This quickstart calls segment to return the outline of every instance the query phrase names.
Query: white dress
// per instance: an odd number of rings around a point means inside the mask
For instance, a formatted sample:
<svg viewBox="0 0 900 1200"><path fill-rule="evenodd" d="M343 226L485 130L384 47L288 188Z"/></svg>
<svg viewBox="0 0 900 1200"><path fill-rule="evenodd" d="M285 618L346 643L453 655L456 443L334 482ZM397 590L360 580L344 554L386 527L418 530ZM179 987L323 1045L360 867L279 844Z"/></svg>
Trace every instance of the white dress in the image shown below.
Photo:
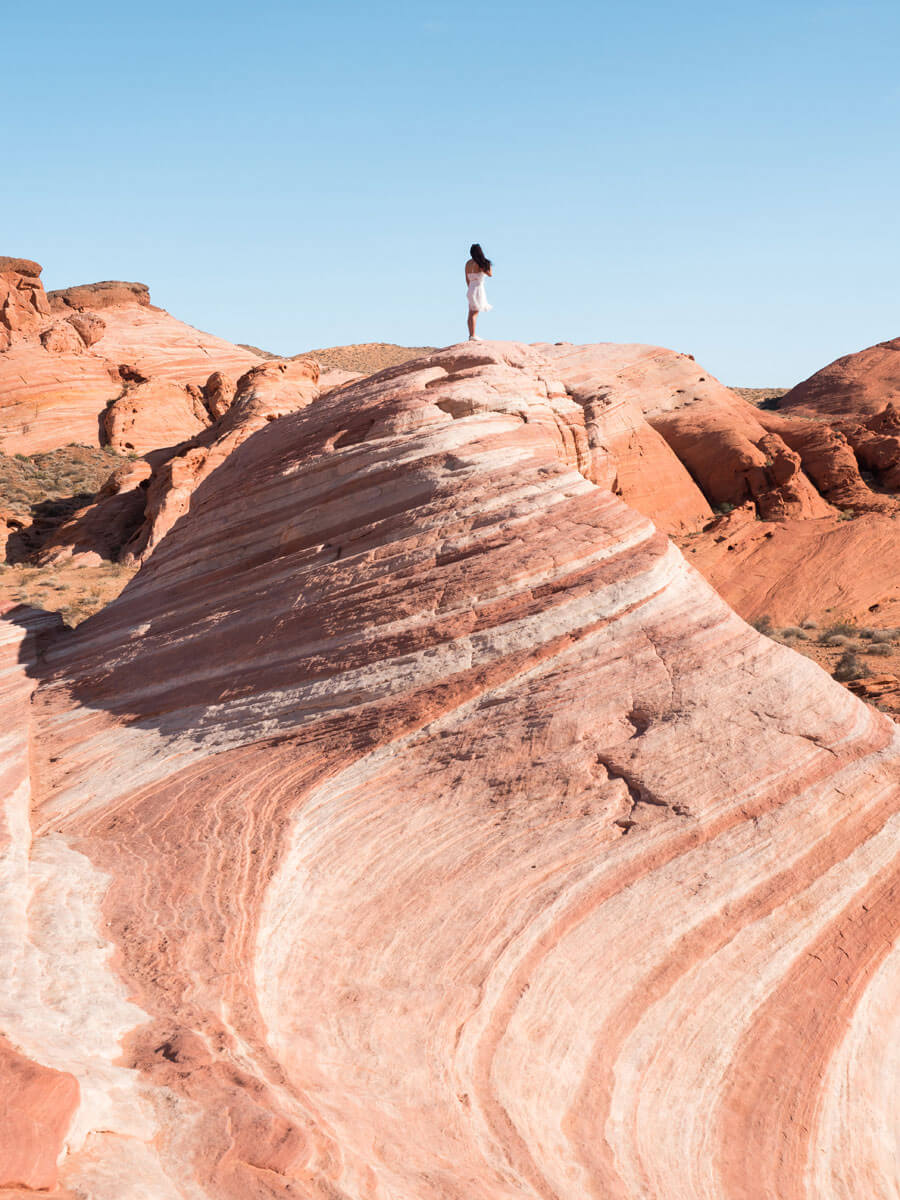
<svg viewBox="0 0 900 1200"><path fill-rule="evenodd" d="M486 273L478 271L467 276L468 281L467 296L469 312L478 312L489 311L492 307L487 301L484 281L486 277Z"/></svg>

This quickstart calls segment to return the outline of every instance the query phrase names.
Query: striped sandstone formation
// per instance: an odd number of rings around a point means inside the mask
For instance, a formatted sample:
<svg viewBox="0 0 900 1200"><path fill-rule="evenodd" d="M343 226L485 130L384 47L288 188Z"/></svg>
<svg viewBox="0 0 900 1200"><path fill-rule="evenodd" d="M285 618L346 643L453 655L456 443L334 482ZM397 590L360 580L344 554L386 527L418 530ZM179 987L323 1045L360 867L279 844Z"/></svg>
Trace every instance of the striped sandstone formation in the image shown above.
<svg viewBox="0 0 900 1200"><path fill-rule="evenodd" d="M679 468L643 415L611 394L628 384L640 400L640 353L628 347L590 381L589 353L495 343L450 348L325 395L260 426L197 480L188 504L120 598L77 630L36 644L41 617L23 609L8 614L0 686L12 764L3 880L20 917L8 925L8 960L26 964L3 1001L3 1031L15 1053L79 1087L74 1115L35 1136L34 1171L60 1150L56 1186L97 1199L330 1197L334 1200L749 1200L888 1200L897 1196L897 841L900 801L900 734L891 721L740 620L627 496L639 473L610 461L656 455L672 488ZM698 490L684 494L680 520L707 504ZM0 1184L17 1182L0 1160Z"/></svg>
<svg viewBox="0 0 900 1200"><path fill-rule="evenodd" d="M149 290L142 284L106 282L46 294L40 279L41 267L25 259L0 258L0 448L5 454L40 452L73 442L90 445L108 444L119 450L139 453L184 441L208 426L213 418L201 389L217 370L235 378L260 361L259 355L188 326L150 303Z"/></svg>

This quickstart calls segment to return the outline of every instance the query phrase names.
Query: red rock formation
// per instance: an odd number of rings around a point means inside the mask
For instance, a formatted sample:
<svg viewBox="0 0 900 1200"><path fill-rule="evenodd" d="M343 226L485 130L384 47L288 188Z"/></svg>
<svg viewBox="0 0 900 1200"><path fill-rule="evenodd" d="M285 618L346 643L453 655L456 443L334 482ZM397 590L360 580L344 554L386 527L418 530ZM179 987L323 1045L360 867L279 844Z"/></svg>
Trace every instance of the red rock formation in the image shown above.
<svg viewBox="0 0 900 1200"><path fill-rule="evenodd" d="M60 525L44 543L38 555L40 565L60 564L75 556L85 565L97 565L105 560L116 561L121 549L143 524L149 483L153 469L149 461L141 459L116 469L105 482L93 501Z"/></svg>
<svg viewBox="0 0 900 1200"><path fill-rule="evenodd" d="M74 313L66 318L68 322L77 332L86 346L90 346L99 341L106 329L106 322L94 313L84 311Z"/></svg>
<svg viewBox="0 0 900 1200"><path fill-rule="evenodd" d="M178 448L177 453L159 460L148 486L142 523L117 554L127 565L145 561L178 519L187 512L194 490L250 436L271 421L307 406L317 395L318 364L311 360L270 360L255 367L238 381L234 399L221 419L207 431Z"/></svg>
<svg viewBox="0 0 900 1200"><path fill-rule="evenodd" d="M750 498L763 518L827 516L832 510L802 471L799 456L761 424L759 411L706 373L690 356L651 346L623 346L610 345L589 347L542 347L543 352L552 357L562 379L575 385L584 375L601 383L607 401L627 401L660 434L711 506L740 505ZM652 488L656 471L640 469L645 493ZM668 532L683 532L690 520L676 526L661 521ZM630 498L643 511L647 510L639 499Z"/></svg>
<svg viewBox="0 0 900 1200"><path fill-rule="evenodd" d="M890 402L900 398L900 337L868 348L862 351L839 358L798 385L781 398L778 409L819 416L858 419L878 413Z"/></svg>
<svg viewBox="0 0 900 1200"><path fill-rule="evenodd" d="M884 489L891 492L900 492L900 414L893 403L889 402L885 408L862 423L844 421L843 428L859 462L876 476Z"/></svg>
<svg viewBox="0 0 900 1200"><path fill-rule="evenodd" d="M217 419L224 415L233 402L236 388L235 381L228 375L220 371L215 371L208 379L203 389L206 407L213 418Z"/></svg>
<svg viewBox="0 0 900 1200"><path fill-rule="evenodd" d="M820 494L837 507L857 511L897 511L897 500L874 492L861 476L858 459L865 461L857 450L867 434L876 443L879 439L862 428L852 444L845 432L812 420L791 419L769 412L760 412L759 417L760 423L771 432L776 434L799 455L803 469L813 482Z"/></svg>
<svg viewBox="0 0 900 1200"><path fill-rule="evenodd" d="M900 626L900 587L891 564L900 562L900 522L875 512L849 520L835 518L813 521L762 522L746 507L730 514L703 533L681 542L688 560L697 567L719 592L748 621L768 614L777 625L794 624L805 618L826 622L837 617L885 627Z"/></svg>
<svg viewBox="0 0 900 1200"><path fill-rule="evenodd" d="M204 393L211 403L224 405L223 419L203 428L198 435L175 447L148 452L146 457L114 471L92 502L55 530L37 556L41 565L60 563L76 555L84 565L95 565L103 560L122 560L131 566L146 559L171 526L187 511L193 491L239 444L266 423L306 406L317 394L318 365L312 360L269 360L244 375L236 386L220 373L212 377ZM230 391L234 398L225 406Z"/></svg>
<svg viewBox="0 0 900 1200"><path fill-rule="evenodd" d="M29 260L0 256L0 352L7 351L14 341L39 332L51 310L40 279L41 269L40 265Z"/></svg>
<svg viewBox="0 0 900 1200"><path fill-rule="evenodd" d="M55 312L67 312L73 310L80 313L85 310L115 308L126 305L150 306L150 293L147 285L137 282L115 281L103 281L92 284L83 285L52 291L47 295L51 310Z"/></svg>
<svg viewBox="0 0 900 1200"><path fill-rule="evenodd" d="M101 443L123 453L132 452L143 454L187 440L210 425L212 420L203 400L201 391L194 385L182 386L178 384L149 379L142 379L138 382L125 381L122 394L107 407L101 418Z"/></svg>
<svg viewBox="0 0 900 1200"><path fill-rule="evenodd" d="M255 429L194 487L188 508L120 598L24 670L29 648L17 649L0 702L15 720L22 797L30 786L31 844L20 831L15 869L47 881L43 909L9 935L21 957L36 938L51 974L79 981L72 996L25 989L15 1006L48 1067L75 1073L83 1092L60 1182L97 1200L121 1196L120 1180L139 1180L145 1195L501 1200L664 1197L668 1200L817 1200L895 1195L892 1027L897 982L896 827L900 805L900 733L807 660L745 626L646 518L594 481L616 473L547 353L497 343L453 348L338 391ZM55 913L79 931L61 938Z"/></svg>
<svg viewBox="0 0 900 1200"><path fill-rule="evenodd" d="M73 442L97 446L107 406L123 398L125 414L131 412L128 397L123 397L122 365L160 390L156 394L164 399L160 409L150 397L145 397L143 431L121 440L147 447L147 438L159 438L152 447L171 446L194 435L205 423L183 392L187 386L201 388L215 369L239 375L260 361L256 354L190 327L150 304L149 293L144 284L106 282L44 294L38 263L0 258L0 445L6 453L33 453Z"/></svg>

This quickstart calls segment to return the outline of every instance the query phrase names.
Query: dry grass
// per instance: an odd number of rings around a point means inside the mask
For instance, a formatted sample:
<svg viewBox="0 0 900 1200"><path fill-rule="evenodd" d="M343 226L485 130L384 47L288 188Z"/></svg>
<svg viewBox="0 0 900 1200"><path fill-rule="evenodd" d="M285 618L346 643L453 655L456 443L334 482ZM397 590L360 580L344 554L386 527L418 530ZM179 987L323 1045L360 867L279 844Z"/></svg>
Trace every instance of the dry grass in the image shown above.
<svg viewBox="0 0 900 1200"><path fill-rule="evenodd" d="M0 454L0 508L22 520L25 530L12 536L7 546L7 562L0 565L0 611L21 602L61 614L65 622L73 627L103 607L120 592L135 570L111 563L88 567L69 563L51 567L31 566L27 559L62 522L91 501L112 471L126 460L111 450L74 445L29 456Z"/></svg>
<svg viewBox="0 0 900 1200"><path fill-rule="evenodd" d="M112 472L126 460L112 450L72 444L62 448L29 456L0 454L0 509L6 509L21 517L33 519L36 506L40 506L49 516L48 506L54 504L72 511L89 502Z"/></svg>
<svg viewBox="0 0 900 1200"><path fill-rule="evenodd" d="M53 612L59 612L66 624L74 627L101 609L119 594L136 572L135 568L109 563L98 566L85 566L74 563L66 563L52 567L44 568L25 565L0 565L0 612L17 604L27 604Z"/></svg>
<svg viewBox="0 0 900 1200"><path fill-rule="evenodd" d="M340 369L369 375L390 367L396 366L433 352L435 348L430 346L416 347L407 347L389 343L364 343L309 350L289 357L294 358L313 358L319 363L322 370ZM269 359L279 357L257 347L246 345L242 347Z"/></svg>
<svg viewBox="0 0 900 1200"><path fill-rule="evenodd" d="M433 347L408 347L384 343L367 343L361 344L311 350L295 357L311 357L318 361L322 370L337 369L358 372L365 375L373 374L386 368L400 365L433 352Z"/></svg>
<svg viewBox="0 0 900 1200"><path fill-rule="evenodd" d="M747 388L735 387L730 389L755 406L768 409L777 409L777 402L791 389L785 388Z"/></svg>
<svg viewBox="0 0 900 1200"><path fill-rule="evenodd" d="M862 677L895 677L900 681L900 629L892 628L879 629L870 627L858 628L850 622L839 622L828 627L818 640L811 637L801 639L793 636L794 626L772 631L772 635L806 657L810 658L840 682L847 684L859 677L857 667ZM896 720L900 720L900 689L895 693L885 695L876 705ZM842 632L832 632L846 629L857 633L857 639L852 639ZM848 664L848 658L856 661Z"/></svg>

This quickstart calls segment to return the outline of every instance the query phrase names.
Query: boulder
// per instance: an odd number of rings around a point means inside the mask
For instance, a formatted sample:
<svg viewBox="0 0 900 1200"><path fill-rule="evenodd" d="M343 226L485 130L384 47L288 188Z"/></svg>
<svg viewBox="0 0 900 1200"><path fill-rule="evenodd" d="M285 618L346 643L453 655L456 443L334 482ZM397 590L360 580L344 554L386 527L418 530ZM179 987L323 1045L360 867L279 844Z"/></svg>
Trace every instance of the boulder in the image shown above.
<svg viewBox="0 0 900 1200"><path fill-rule="evenodd" d="M92 346L101 339L106 327L105 322L97 314L85 311L74 313L66 318L69 324L76 330L85 346Z"/></svg>
<svg viewBox="0 0 900 1200"><path fill-rule="evenodd" d="M81 354L85 347L84 341L76 329L66 321L61 321L44 328L40 336L41 345L49 352L55 354Z"/></svg>
<svg viewBox="0 0 900 1200"><path fill-rule="evenodd" d="M205 403L211 417L215 420L224 415L232 404L236 389L235 381L228 375L221 371L217 371L210 375L203 388Z"/></svg>

